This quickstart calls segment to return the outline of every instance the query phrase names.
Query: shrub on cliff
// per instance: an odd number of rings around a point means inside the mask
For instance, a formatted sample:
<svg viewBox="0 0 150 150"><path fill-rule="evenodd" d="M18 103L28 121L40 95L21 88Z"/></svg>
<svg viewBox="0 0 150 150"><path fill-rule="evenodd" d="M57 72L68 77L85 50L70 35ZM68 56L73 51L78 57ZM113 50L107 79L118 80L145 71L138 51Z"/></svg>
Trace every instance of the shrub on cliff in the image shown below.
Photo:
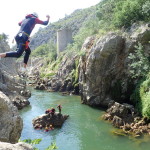
<svg viewBox="0 0 150 150"><path fill-rule="evenodd" d="M131 98L136 105L137 110L140 112L142 116L150 118L150 87L149 89L150 85L150 71L147 75L147 77L144 81L144 78L137 86Z"/></svg>
<svg viewBox="0 0 150 150"><path fill-rule="evenodd" d="M144 52L144 48L143 47L139 42L137 46L135 46L136 50L135 49L134 53L130 53L128 57L130 61L131 64L129 64L129 69L130 73L129 71L130 76L134 79L139 79L146 76L150 69L150 64L149 59Z"/></svg>
<svg viewBox="0 0 150 150"><path fill-rule="evenodd" d="M128 58L130 59L131 63L129 66L130 74L131 78L137 81L136 87L133 94L132 93L131 99L136 106L137 110L141 113L142 116L150 118L150 83L150 64L149 57L145 55L143 46L139 43L137 47L136 45L136 49L134 53L130 54Z"/></svg>

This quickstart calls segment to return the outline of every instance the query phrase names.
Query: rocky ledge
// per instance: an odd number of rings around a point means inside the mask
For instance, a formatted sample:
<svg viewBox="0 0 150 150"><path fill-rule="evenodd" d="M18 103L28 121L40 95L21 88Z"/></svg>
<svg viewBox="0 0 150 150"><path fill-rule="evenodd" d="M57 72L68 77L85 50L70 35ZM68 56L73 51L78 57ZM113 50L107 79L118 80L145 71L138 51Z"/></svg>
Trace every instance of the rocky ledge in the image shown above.
<svg viewBox="0 0 150 150"><path fill-rule="evenodd" d="M23 122L20 116L19 115L19 114L16 107L13 105L11 101L4 93L0 92L0 141L14 143L18 142L18 141L20 137L23 126Z"/></svg>
<svg viewBox="0 0 150 150"><path fill-rule="evenodd" d="M0 150L33 150L32 146L28 144L20 142L21 143L13 144L2 142L0 142Z"/></svg>
<svg viewBox="0 0 150 150"><path fill-rule="evenodd" d="M114 104L107 109L106 114L103 115L102 118L109 121L116 127L123 130L121 131L126 134L124 135L131 135L135 137L138 137L144 134L149 134L150 136L150 119L146 118L139 117L139 115L136 111L132 105L126 104L127 103L122 104L115 102ZM116 131L116 134L119 134L119 132L117 133Z"/></svg>
<svg viewBox="0 0 150 150"><path fill-rule="evenodd" d="M57 112L56 113L52 115L50 114L44 114L40 116L39 116L36 118L32 120L33 127L36 129L38 127L43 128L50 127L52 125L54 127L61 127L65 121L69 116L70 115L63 115Z"/></svg>

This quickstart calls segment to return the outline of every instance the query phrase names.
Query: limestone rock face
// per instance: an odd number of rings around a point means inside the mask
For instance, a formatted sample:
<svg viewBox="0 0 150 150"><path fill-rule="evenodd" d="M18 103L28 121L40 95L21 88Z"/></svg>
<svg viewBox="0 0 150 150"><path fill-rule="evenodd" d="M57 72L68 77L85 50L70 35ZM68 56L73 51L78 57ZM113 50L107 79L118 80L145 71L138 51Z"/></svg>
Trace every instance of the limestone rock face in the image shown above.
<svg viewBox="0 0 150 150"><path fill-rule="evenodd" d="M96 44L91 48L90 49L86 49L86 44L84 48L82 49L86 50L86 55L82 56L81 60L80 61L80 74L79 79L80 87L82 98L83 103L86 103L90 105L98 105L107 106L109 101L113 101L107 97L107 96L110 91L110 87L113 86L112 79L113 81L114 76L116 76L119 71L119 66L118 62L120 58L116 55L121 53L122 47L124 47L124 39L120 36L116 35L112 33L103 38L98 40ZM114 67L117 67L117 66L114 65L118 65L118 68L114 71L113 72ZM105 99L107 99L108 103L106 103Z"/></svg>
<svg viewBox="0 0 150 150"><path fill-rule="evenodd" d="M95 40L95 44L91 45L92 39L88 38L83 45L82 51L86 55L81 56L79 64L80 64L79 69L79 85L82 102L83 103L93 106L97 106L106 107L116 101L120 103L126 102L127 103L132 92L133 92L134 83L133 79L131 82L129 75L129 66L130 62L128 58L130 52L132 52L135 50L135 46L139 42L143 44L145 51L146 55L150 55L149 50L150 33L150 29L146 26L142 26L140 32L132 33L129 38L125 37L119 35L115 33L110 33L103 37L97 40Z"/></svg>
<svg viewBox="0 0 150 150"><path fill-rule="evenodd" d="M5 94L10 98L10 100L14 101L16 99L13 97L21 97L19 98L22 102L21 103L23 104L26 98L27 100L31 95L31 93L27 90L26 89L26 82L19 77L17 69L18 69L14 60L16 59L14 58L1 58L0 61L0 91L1 91ZM10 51L10 49L7 43L8 42L0 41L0 52L3 52ZM26 106L26 103L23 105L21 106ZM28 102L29 104L29 101Z"/></svg>
<svg viewBox="0 0 150 150"><path fill-rule="evenodd" d="M4 142L0 142L0 150L33 150L32 146L28 144L21 142L20 142L16 144L12 144Z"/></svg>
<svg viewBox="0 0 150 150"><path fill-rule="evenodd" d="M23 126L23 122L20 116L19 115L17 108L14 106L10 100L4 93L0 92L0 141L6 142L15 143L19 140Z"/></svg>

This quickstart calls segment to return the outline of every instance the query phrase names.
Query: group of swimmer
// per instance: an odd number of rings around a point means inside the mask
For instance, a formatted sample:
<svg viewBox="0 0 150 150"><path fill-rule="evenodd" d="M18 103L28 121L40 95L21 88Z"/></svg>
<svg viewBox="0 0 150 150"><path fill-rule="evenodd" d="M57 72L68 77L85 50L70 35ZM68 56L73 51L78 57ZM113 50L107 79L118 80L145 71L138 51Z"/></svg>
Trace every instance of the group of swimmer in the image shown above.
<svg viewBox="0 0 150 150"><path fill-rule="evenodd" d="M51 125L53 124L48 125L50 126L46 125L45 129L44 127L44 132L47 132L54 129L55 128ZM34 129L41 130L39 129L43 129L43 126L39 124L36 124L36 126L34 126Z"/></svg>
<svg viewBox="0 0 150 150"><path fill-rule="evenodd" d="M34 127L34 129L41 130L39 129L44 129L44 132L47 132L53 130L54 128L52 124L48 125L47 124L44 128L41 124L36 124ZM47 109L45 112L46 114L50 114L48 115L52 117L55 115L55 110L56 112L55 108L52 107L51 109ZM57 107L59 111L59 114L61 114L61 111L62 107L63 106L59 105Z"/></svg>

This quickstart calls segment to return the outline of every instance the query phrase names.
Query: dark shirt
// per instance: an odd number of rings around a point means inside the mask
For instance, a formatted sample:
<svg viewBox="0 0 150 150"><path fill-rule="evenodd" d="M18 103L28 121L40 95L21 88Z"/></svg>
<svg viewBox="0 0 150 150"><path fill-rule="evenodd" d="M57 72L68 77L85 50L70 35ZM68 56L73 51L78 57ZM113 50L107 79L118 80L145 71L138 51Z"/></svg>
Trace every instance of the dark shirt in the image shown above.
<svg viewBox="0 0 150 150"><path fill-rule="evenodd" d="M42 21L30 14L31 15L27 15L23 21L19 22L19 26L21 26L20 31L18 32L22 32L22 31L28 34L29 36L37 23L38 24L47 25L49 21L50 20L44 21Z"/></svg>

